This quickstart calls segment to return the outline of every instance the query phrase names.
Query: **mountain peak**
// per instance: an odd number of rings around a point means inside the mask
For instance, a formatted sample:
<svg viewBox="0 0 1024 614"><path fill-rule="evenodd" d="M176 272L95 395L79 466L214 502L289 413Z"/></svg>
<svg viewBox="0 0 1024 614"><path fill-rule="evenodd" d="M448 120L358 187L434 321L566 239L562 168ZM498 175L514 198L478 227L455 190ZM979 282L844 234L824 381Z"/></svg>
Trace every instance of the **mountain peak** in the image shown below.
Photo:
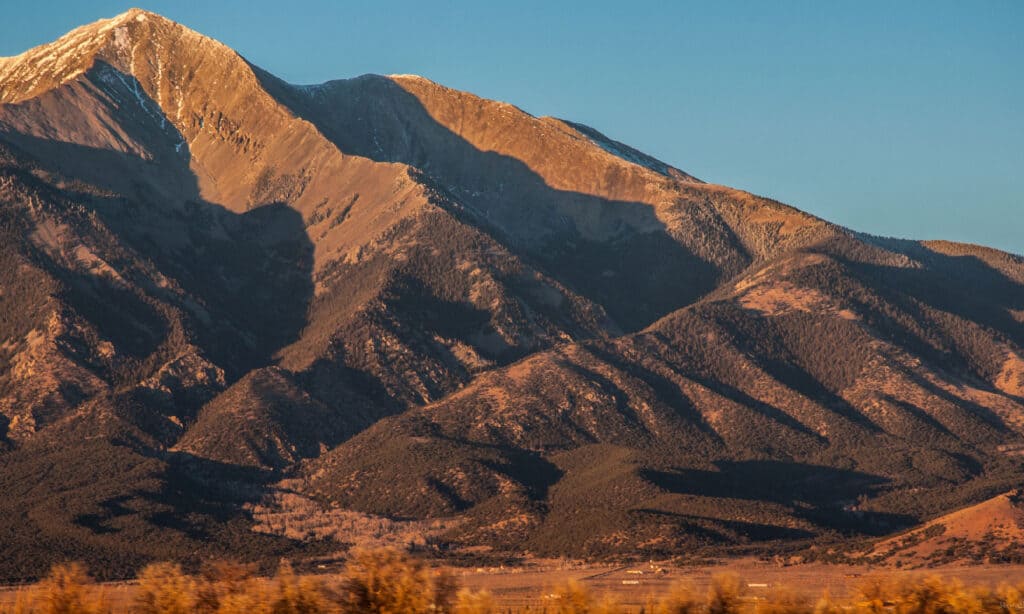
<svg viewBox="0 0 1024 614"><path fill-rule="evenodd" d="M37 46L13 57L0 58L0 103L21 102L68 82L93 67L98 58L127 74L134 74L137 47L144 43L172 38L188 38L193 46L203 42L224 47L215 41L158 14L138 8L133 8L121 14L78 27L52 42Z"/></svg>
<svg viewBox="0 0 1024 614"><path fill-rule="evenodd" d="M171 21L156 13L142 9L137 7L133 7L111 19L111 21L125 21L133 19L137 21L144 21L148 18L153 18Z"/></svg>

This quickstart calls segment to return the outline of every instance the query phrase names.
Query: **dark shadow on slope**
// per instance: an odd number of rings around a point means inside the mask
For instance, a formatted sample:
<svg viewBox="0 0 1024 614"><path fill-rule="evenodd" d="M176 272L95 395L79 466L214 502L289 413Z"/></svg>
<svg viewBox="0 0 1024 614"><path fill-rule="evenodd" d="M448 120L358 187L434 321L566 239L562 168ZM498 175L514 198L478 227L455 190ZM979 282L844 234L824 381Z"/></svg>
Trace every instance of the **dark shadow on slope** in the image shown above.
<svg viewBox="0 0 1024 614"><path fill-rule="evenodd" d="M928 263L924 270L847 261L843 263L896 309L868 306L874 313L870 324L888 336L895 343L908 348L925 360L939 373L955 374L972 386L1024 402L1024 398L998 390L991 384L1003 366L1007 341L1019 348L1024 347L1024 327L1010 316L1009 310L1024 311L1024 286L1013 281L974 256L951 257L940 255ZM928 391L956 405L969 407L976 417L997 431L1007 433L1007 427L1001 418L987 408L954 395L915 373L907 371L906 375Z"/></svg>
<svg viewBox="0 0 1024 614"><path fill-rule="evenodd" d="M82 257L56 244L34 252L40 264L62 281L61 297L73 310L91 320L102 336L115 342L136 364L131 384L153 374L160 365L191 345L227 371L229 379L274 360L274 352L300 335L312 295L312 248L300 214L283 203L268 203L241 214L202 199L186 145L172 126L149 113L157 104L129 88L132 78L103 80L107 66L100 64L85 76L121 104L111 104L120 128L150 150L143 156L10 132L0 133L0 140L31 156L37 170L50 174L54 187L40 205L115 269L130 289L130 296L117 282L84 272L71 262ZM38 552L75 558L109 557L121 566L155 558L179 559L188 551L195 557L215 552L256 557L265 545L273 558L295 546L286 540L255 535L239 503L253 500L270 477L247 469L163 452L156 441L169 442L164 432L128 437L125 442L102 431L67 435L70 441L87 440L80 454L60 459L62 475L46 472L37 487L50 496L68 489L66 482L83 491L83 499L66 510L55 510L37 531ZM104 534L103 544L76 537L62 541L60 536L73 531ZM144 490L126 462L149 466ZM93 485L79 478L73 466L104 476ZM138 408L138 423L160 424L145 408ZM33 470L35 461L19 454L16 461ZM141 503L137 508L125 505L125 495ZM89 119L64 116L70 124ZM31 474L23 472L11 475L15 481ZM109 421L93 421L104 428Z"/></svg>
<svg viewBox="0 0 1024 614"><path fill-rule="evenodd" d="M990 409L972 401L956 396L914 371L903 367L899 367L905 376L923 389L957 407L966 409L970 417L977 422L971 425L972 429L962 429L966 432L977 432L977 427L982 425L988 432L988 438L980 442L991 443L1002 440L1002 436L1013 432L1000 417ZM964 433L958 433L958 437L963 437Z"/></svg>
<svg viewBox="0 0 1024 614"><path fill-rule="evenodd" d="M472 507L473 503L460 497L455 489L434 477L429 476L425 478L426 486L436 492L441 496L448 501L449 505L457 514L465 511Z"/></svg>
<svg viewBox="0 0 1024 614"><path fill-rule="evenodd" d="M685 417L706 433L720 440L721 438L694 407L691 401L684 396L677 385L648 368L591 344L588 347L604 360L640 379L649 385L668 406L685 413ZM821 441L822 437L778 408L751 397L742 391L725 383L684 370L678 369L679 374L740 405L794 431Z"/></svg>
<svg viewBox="0 0 1024 614"><path fill-rule="evenodd" d="M681 469L670 471L643 470L642 477L659 487L673 493L727 499L738 499L776 503L790 507L795 515L827 528L873 535L883 535L900 527L913 525L919 519L906 515L864 511L851 507L860 499L877 495L891 483L890 479L857 471L793 462L763 460L759 461L716 461L717 471L694 469Z"/></svg>
<svg viewBox="0 0 1024 614"><path fill-rule="evenodd" d="M298 460L317 457L323 448L331 448L366 426L357 415L333 409L312 399L298 386L290 373L273 367L252 371L201 409L195 422L177 443L177 449L213 461L239 466L284 472ZM339 406L343 399L333 399Z"/></svg>
<svg viewBox="0 0 1024 614"><path fill-rule="evenodd" d="M880 240L881 247L904 254L920 262L924 266L916 268L873 263L870 253L850 242L823 247L821 251L837 259L862 282L926 327L938 327L943 334L951 338L956 346L949 351L941 352L926 340L921 332L907 330L901 331L942 367L979 374L979 366L968 354L986 354L986 347L970 347L983 341L974 338L969 329L950 319L941 319L945 313L996 331L1020 347L1024 347L1024 327L1009 313L1024 310L1024 286L1010 278L975 255L949 255L929 249L917 241Z"/></svg>
<svg viewBox="0 0 1024 614"><path fill-rule="evenodd" d="M528 498L533 501L546 501L549 489L560 479L563 474L557 467L538 454L530 451L514 448L504 448L501 460L479 460L481 464L519 483L524 488Z"/></svg>
<svg viewBox="0 0 1024 614"><path fill-rule="evenodd" d="M109 525L110 521L116 518L132 514L133 510L124 505L132 500L131 495L121 495L105 500L100 503L102 511L98 513L79 514L75 519L76 523L91 530L96 534L116 533L122 530Z"/></svg>
<svg viewBox="0 0 1024 614"><path fill-rule="evenodd" d="M131 247L143 261L151 261L184 292L182 298L168 289L151 285L145 290L153 299L173 303L189 317L200 338L198 343L211 358L235 376L271 362L276 351L299 337L312 296L312 246L300 214L283 203L267 203L240 214L202 199L184 139L169 122L159 122L151 113L157 103L103 76L115 69L101 63L86 75L98 86L125 102L116 110L129 137L150 147L150 159L113 150L100 149L9 132L0 134L0 138L33 156L43 170L100 188L105 194L68 188L66 198L96 214L124 245ZM82 303L84 309L97 306L86 297L69 297L73 304ZM126 84L134 79L122 74Z"/></svg>
<svg viewBox="0 0 1024 614"><path fill-rule="evenodd" d="M664 315L692 303L715 288L723 273L717 267L692 253L671 237L649 204L613 200L552 188L533 170L517 158L481 150L434 119L415 96L390 79L374 75L331 82L303 92L253 66L268 91L300 117L312 123L344 153L384 162L401 162L422 171L419 179L436 191L436 203L469 222L485 229L500 240L529 253L548 274L600 305L626 330L638 330ZM607 240L589 240L575 223L576 219L591 220L613 230Z"/></svg>
<svg viewBox="0 0 1024 614"><path fill-rule="evenodd" d="M797 540L810 538L815 535L808 530L768 524L723 519L644 508L640 508L630 512L640 519L651 518L660 521L667 520L676 524L679 529L689 535L712 543L735 544L739 538L756 541Z"/></svg>
<svg viewBox="0 0 1024 614"><path fill-rule="evenodd" d="M419 426L433 438L454 445L459 453L490 469L500 473L524 487L530 499L537 501L546 500L550 488L558 482L565 473L538 452L509 445L503 445L471 440L445 433L439 425L427 422Z"/></svg>
<svg viewBox="0 0 1024 614"><path fill-rule="evenodd" d="M870 432L879 433L884 430L859 411L835 391L829 389L803 366L788 348L771 318L765 317L750 317L748 313L731 304L709 305L708 317L712 317L730 336L735 347L746 355L749 360L778 382L792 390L820 404L851 423ZM826 355L835 348L823 348L819 355Z"/></svg>
<svg viewBox="0 0 1024 614"><path fill-rule="evenodd" d="M569 361L560 361L561 366L576 374L588 383L592 383L598 386L600 390L614 399L615 413L623 419L630 430L638 430L649 436L646 427L640 417L630 405L630 394L623 390L612 380L596 371L578 363Z"/></svg>
<svg viewBox="0 0 1024 614"><path fill-rule="evenodd" d="M954 441L958 440L956 436L947 429L944 425L929 414L922 408L912 403L899 399L888 394L884 394L880 397L898 407L908 414L915 422L919 423L916 430L923 427L933 431L943 438L948 438Z"/></svg>
<svg viewBox="0 0 1024 614"><path fill-rule="evenodd" d="M0 580L42 576L55 560L81 560L103 579L130 578L144 565L155 560L174 560L195 569L203 558L228 558L274 562L283 556L320 547L317 543L300 545L283 538L253 533L250 521L238 510L236 500L224 494L223 476L230 473L200 467L200 471L215 477L214 483L197 484L194 466L164 457L153 450L141 450L120 443L121 436L97 437L95 421L81 422L76 429L61 433L60 446L38 439L0 457L0 534Z"/></svg>
<svg viewBox="0 0 1024 614"><path fill-rule="evenodd" d="M717 471L681 469L672 472L644 471L643 477L662 488L677 493L723 498L733 498L789 504L799 501L818 505L843 500L855 500L858 496L875 494L891 480L861 472L824 466L782 461L759 460L755 461L716 461Z"/></svg>
<svg viewBox="0 0 1024 614"><path fill-rule="evenodd" d="M203 459L186 453L176 452L162 455L164 469L158 489L136 490L130 496L140 502L140 513L144 514L146 524L167 535L179 535L186 544L192 545L192 552L175 557L188 567L197 569L202 560L214 557L256 561L265 566L272 565L275 558L300 552L304 554L321 554L336 546L314 541L300 542L285 538L254 533L248 513L239 510L242 504L259 502L266 486L280 477L277 473Z"/></svg>
<svg viewBox="0 0 1024 614"><path fill-rule="evenodd" d="M496 497L512 494L534 502L544 502L550 489L562 476L562 472L539 453L509 445L470 440L447 434L442 426L433 422L416 409L398 418L385 418L366 431L338 446L320 461L310 466L313 492L344 508L386 516L398 520L436 518L477 507ZM514 483L518 488L508 489Z"/></svg>

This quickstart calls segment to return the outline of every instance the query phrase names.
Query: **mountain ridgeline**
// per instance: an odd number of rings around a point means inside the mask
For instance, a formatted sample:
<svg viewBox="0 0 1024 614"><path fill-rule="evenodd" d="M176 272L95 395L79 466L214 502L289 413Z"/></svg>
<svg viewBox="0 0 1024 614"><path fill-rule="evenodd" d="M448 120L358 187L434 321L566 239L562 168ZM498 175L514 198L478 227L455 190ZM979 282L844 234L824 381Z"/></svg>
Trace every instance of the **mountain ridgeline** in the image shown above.
<svg viewBox="0 0 1024 614"><path fill-rule="evenodd" d="M363 526L387 526L442 555L648 557L731 552L803 552L888 535L1008 491L1024 479L1024 258L980 246L879 238L851 231L771 200L703 181L577 123L527 113L416 77L370 75L311 86L288 85L219 43L152 13L133 10L0 62L0 487L0 576L38 576L56 559L81 558L111 576L124 576L153 559L317 557L367 539Z"/></svg>

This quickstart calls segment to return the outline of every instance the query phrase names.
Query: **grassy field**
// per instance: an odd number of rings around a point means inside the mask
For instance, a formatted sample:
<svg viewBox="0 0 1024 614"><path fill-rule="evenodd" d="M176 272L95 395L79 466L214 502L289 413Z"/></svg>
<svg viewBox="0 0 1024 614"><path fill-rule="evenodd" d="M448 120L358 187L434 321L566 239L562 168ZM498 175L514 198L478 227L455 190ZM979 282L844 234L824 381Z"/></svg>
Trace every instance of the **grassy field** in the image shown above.
<svg viewBox="0 0 1024 614"><path fill-rule="evenodd" d="M731 581L732 605L718 614L742 613L787 614L821 614L826 594L838 610L878 614L863 603L871 585L891 593L879 601L884 611L983 614L990 612L1024 614L1024 602L1008 585L1024 589L1024 566L954 566L923 570L904 570L843 565L807 564L783 567L754 560L738 560L717 566L673 567L653 563L625 566L576 564L554 561L537 561L527 566L504 568L442 568L425 566L394 551L374 551L341 574L295 575L286 567L274 578L257 577L243 565L226 565L193 577L177 573L173 565L164 565L132 582L92 584L83 573L65 570L36 586L0 588L0 613L57 612L90 614L104 612L180 613L198 611L222 613L263 611L274 614L330 612L420 612L415 608L452 613L559 612L678 612L707 614L713 610L710 597ZM367 594L386 593L396 587L395 593L422 594L419 603L385 611L352 604ZM679 595L681 589L694 600L686 609L662 609L657 606L669 595ZM942 591L961 595L937 606L896 607L901 600L941 599ZM55 592L80 606L53 607ZM590 598L591 606L566 606L567 600ZM613 609L599 609L608 603L615 603ZM976 600L966 604L964 594Z"/></svg>
<svg viewBox="0 0 1024 614"><path fill-rule="evenodd" d="M842 600L852 599L863 584L873 576L910 579L933 575L958 579L966 585L995 588L1004 583L1021 584L1024 580L1024 566L953 566L922 570L902 570L843 565L809 564L782 567L753 560L739 560L723 565L700 567L663 567L659 565L561 567L552 565L504 569L457 570L456 575L461 585L474 590L487 590L502 607L519 609L544 607L551 600L543 598L557 587L574 580L597 595L612 595L620 604L638 609L666 594L675 583L690 583L699 594L706 593L714 577L721 574L736 574L739 578L747 601L753 603L770 595L773 590L784 587L817 600L826 590L832 597Z"/></svg>

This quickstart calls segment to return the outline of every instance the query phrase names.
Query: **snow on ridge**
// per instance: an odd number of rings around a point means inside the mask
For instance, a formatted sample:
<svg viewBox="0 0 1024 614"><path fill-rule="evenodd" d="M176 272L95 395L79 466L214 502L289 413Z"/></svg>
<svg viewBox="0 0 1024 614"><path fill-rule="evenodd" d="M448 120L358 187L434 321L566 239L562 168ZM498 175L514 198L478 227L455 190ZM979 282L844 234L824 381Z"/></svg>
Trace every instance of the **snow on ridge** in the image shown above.
<svg viewBox="0 0 1024 614"><path fill-rule="evenodd" d="M613 142L595 139L588 136L589 140L611 154L627 161L649 169L662 174L667 174L668 166L662 163L658 163L650 157L617 147Z"/></svg>
<svg viewBox="0 0 1024 614"><path fill-rule="evenodd" d="M291 88L309 97L314 97L321 94L325 89L328 83L320 83L316 84L309 84L305 85L289 84Z"/></svg>
<svg viewBox="0 0 1024 614"><path fill-rule="evenodd" d="M237 55L234 51L221 43L154 13L134 8L119 15L81 26L72 30L54 41L37 46L11 58L0 58L0 103L17 101L30 98L48 89L62 85L92 67L97 58L119 65L118 59L128 61L140 39L150 40L160 49L160 37L166 36L187 39L185 46L225 50ZM126 72L134 72L134 63ZM158 72L162 73L162 66L158 66ZM162 58L156 57L158 64Z"/></svg>
<svg viewBox="0 0 1024 614"><path fill-rule="evenodd" d="M594 129L584 125L573 122L561 120L582 135L589 141L606 152L620 159L666 176L671 176L673 168L665 163L624 144L613 140Z"/></svg>
<svg viewBox="0 0 1024 614"><path fill-rule="evenodd" d="M178 154L182 154L182 149L186 144L184 137L173 124L169 124L166 116L156 102L148 98L144 93L137 79L130 75L125 75L112 66L106 65L97 74L98 78L106 84L110 89L104 88L109 95L121 101L124 93L130 94L143 112L156 124L163 133L175 137L173 146Z"/></svg>
<svg viewBox="0 0 1024 614"><path fill-rule="evenodd" d="M21 96L32 95L41 83L59 85L81 74L91 65L96 53L106 44L111 31L120 22L116 18L99 21L74 29L51 43L40 45L15 56L0 61L0 82L5 86L0 95L0 101L8 102Z"/></svg>

